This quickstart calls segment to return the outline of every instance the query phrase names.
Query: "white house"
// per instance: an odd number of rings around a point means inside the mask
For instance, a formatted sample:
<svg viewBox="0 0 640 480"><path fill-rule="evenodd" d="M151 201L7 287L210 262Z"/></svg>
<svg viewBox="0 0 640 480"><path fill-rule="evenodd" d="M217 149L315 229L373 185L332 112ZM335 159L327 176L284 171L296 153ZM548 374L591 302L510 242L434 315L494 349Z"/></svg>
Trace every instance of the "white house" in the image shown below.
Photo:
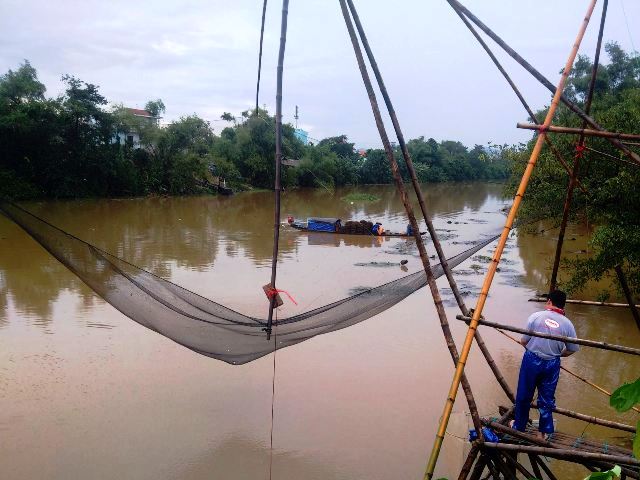
<svg viewBox="0 0 640 480"><path fill-rule="evenodd" d="M136 149L141 148L139 132L133 130L126 132L116 132L114 139L114 143L117 142L122 145L127 144ZM159 120L163 117L155 116L146 110L133 108L125 108L126 111L142 121L146 121L152 124L159 125Z"/></svg>

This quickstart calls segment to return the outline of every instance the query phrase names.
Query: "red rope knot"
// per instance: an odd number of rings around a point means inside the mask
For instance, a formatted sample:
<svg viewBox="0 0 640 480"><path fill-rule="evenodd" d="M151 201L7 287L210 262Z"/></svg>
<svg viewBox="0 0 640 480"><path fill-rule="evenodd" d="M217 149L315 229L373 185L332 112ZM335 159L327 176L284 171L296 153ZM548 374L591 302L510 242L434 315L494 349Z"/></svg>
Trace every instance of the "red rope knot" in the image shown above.
<svg viewBox="0 0 640 480"><path fill-rule="evenodd" d="M298 305L294 298L290 295L290 293L284 290L270 287L271 288L265 289L265 292L267 296L270 300L278 295L278 293L283 293L296 305Z"/></svg>
<svg viewBox="0 0 640 480"><path fill-rule="evenodd" d="M575 159L582 158L586 149L586 145L576 144L575 149Z"/></svg>
<svg viewBox="0 0 640 480"><path fill-rule="evenodd" d="M547 126L542 125L538 127L538 133L541 134L546 133L548 130L548 126Z"/></svg>

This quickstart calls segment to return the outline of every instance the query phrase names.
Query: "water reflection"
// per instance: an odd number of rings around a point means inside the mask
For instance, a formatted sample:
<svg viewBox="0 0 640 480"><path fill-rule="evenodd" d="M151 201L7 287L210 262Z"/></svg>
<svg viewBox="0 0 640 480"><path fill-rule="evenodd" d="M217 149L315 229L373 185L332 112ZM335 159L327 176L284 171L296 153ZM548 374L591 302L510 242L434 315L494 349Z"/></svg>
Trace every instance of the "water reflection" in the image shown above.
<svg viewBox="0 0 640 480"><path fill-rule="evenodd" d="M102 301L15 225L0 215L0 339L0 400L5 410L0 427L11 441L0 445L0 464L9 466L10 478L63 478L264 478L267 464L273 364L271 356L238 368L204 358L126 319ZM274 478L416 478L421 475L449 383L452 368L429 293L425 289L365 323L277 352ZM83 239L196 292L249 315L264 316L266 303L261 287L269 278L273 209L271 192L254 192L229 198L203 197L30 203L27 208ZM283 315L287 316L326 304L363 288L382 284L421 268L412 240L310 235L283 228L279 277L301 306L285 303ZM518 234L509 241L485 311L490 320L521 326L540 305L527 302L527 298L546 287L556 232L535 236ZM447 255L454 255L503 224L501 185L486 184L428 185L424 191ZM284 192L283 214L379 220L391 230L400 231L407 225L402 205L392 186L372 187ZM567 308L580 336L630 345L640 345L640 337L627 310L577 306ZM640 371L640 359L585 348L565 364L610 390ZM630 423L632 416L616 416L604 395L563 374L557 394L560 406ZM493 413L506 400L475 348L467 367L481 413ZM485 339L514 389L522 347L485 328ZM455 275L470 307L475 302L487 265L479 255L460 266ZM456 476L462 457L462 441L447 436L439 475ZM340 199L357 190L380 195L379 202L351 204ZM559 417L561 430L580 435L585 425ZM572 227L570 250L583 250L579 227ZM457 312L446 287L442 292L450 320ZM462 339L467 327L451 320L455 339ZM559 478L579 478L576 471L564 471L554 463ZM464 419L464 401L457 401L455 412ZM391 266L401 261L406 258L408 273ZM611 435L590 426L589 434Z"/></svg>
<svg viewBox="0 0 640 480"><path fill-rule="evenodd" d="M225 281L224 269L229 269L225 275L240 275L251 266L240 267L233 259L249 260L256 268L270 267L272 248L271 222L273 209L271 192L252 192L230 197L147 198L143 199L30 202L24 205L28 210L76 236L159 276L179 282L190 271L200 273L214 271L214 283L219 285ZM63 291L69 291L79 296L82 308L91 310L95 297L81 282L5 217L0 216L0 240L5 248L0 248L0 320L6 319L10 300L15 309L44 327L51 320L53 305ZM403 231L407 222L400 199L392 185L342 188L331 192L324 190L288 190L283 196L283 211L303 219L312 216L332 216L344 219L369 219L382 222L389 230ZM455 187L456 195L450 195L451 187L442 185L430 186L425 189L428 205L437 222L455 228L451 219L465 216L479 224L484 221L475 216L483 205L489 205L494 213L502 200L500 194L501 186L488 184L460 184ZM412 240L302 233L284 226L281 233L280 260L298 261L301 248L322 246L363 249L384 249L384 253L418 256ZM351 204L341 199L354 191L374 193L381 199L375 202ZM456 238L455 229L449 228L442 232L444 240ZM208 296L219 295L221 290L214 287L204 292ZM313 272L314 264L321 258L314 258L308 266ZM342 289L343 294L352 290L351 285ZM366 253L361 259L368 261L370 256Z"/></svg>

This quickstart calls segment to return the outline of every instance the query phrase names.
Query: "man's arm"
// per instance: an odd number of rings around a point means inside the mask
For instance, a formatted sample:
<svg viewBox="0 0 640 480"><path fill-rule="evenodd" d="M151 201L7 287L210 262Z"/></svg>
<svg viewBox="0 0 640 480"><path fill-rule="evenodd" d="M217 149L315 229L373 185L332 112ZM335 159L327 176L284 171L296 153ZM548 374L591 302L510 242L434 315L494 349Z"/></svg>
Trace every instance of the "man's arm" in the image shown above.
<svg viewBox="0 0 640 480"><path fill-rule="evenodd" d="M533 331L534 323L536 316L535 312L528 318L527 323L526 329L529 331ZM522 345L526 348L527 345L531 339L531 336L527 334L523 334L519 342Z"/></svg>
<svg viewBox="0 0 640 480"><path fill-rule="evenodd" d="M562 357L567 357L577 352L579 348L578 344L567 342L565 344L565 348L561 354ZM567 332L563 332L565 336L576 338L577 336L575 329L572 323L570 323L569 327Z"/></svg>

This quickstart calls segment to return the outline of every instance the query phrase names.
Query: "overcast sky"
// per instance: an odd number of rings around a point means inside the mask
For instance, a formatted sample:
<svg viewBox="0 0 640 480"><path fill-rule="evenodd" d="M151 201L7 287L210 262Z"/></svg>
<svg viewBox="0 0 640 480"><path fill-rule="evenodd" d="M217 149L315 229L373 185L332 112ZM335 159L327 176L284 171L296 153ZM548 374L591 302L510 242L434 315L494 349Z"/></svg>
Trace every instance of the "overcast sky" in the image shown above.
<svg viewBox="0 0 640 480"><path fill-rule="evenodd" d="M111 102L142 108L148 99L162 98L167 108L165 121L194 113L210 121L217 133L226 125L218 119L225 110L237 115L254 104L258 47L262 0L150 1L58 0L54 1L4 0L0 1L0 73L15 68L26 58L33 64L51 96L61 93L60 75L69 74L100 86L100 91ZM525 141L532 133L517 130L514 125L527 116L493 64L444 0L355 0L360 15L407 138L420 136L460 140L468 145ZM360 147L380 146L380 142L337 0L290 0L284 84L284 121L293 123L295 104L300 108L300 124L314 139L344 133ZM586 11L588 0L463 0L465 4L555 84ZM604 39L618 41L628 52L640 46L640 0L610 0ZM268 5L260 104L274 112L281 1L270 0ZM534 109L549 103L550 95L513 61L499 56ZM580 52L593 56L600 14L599 4Z"/></svg>

